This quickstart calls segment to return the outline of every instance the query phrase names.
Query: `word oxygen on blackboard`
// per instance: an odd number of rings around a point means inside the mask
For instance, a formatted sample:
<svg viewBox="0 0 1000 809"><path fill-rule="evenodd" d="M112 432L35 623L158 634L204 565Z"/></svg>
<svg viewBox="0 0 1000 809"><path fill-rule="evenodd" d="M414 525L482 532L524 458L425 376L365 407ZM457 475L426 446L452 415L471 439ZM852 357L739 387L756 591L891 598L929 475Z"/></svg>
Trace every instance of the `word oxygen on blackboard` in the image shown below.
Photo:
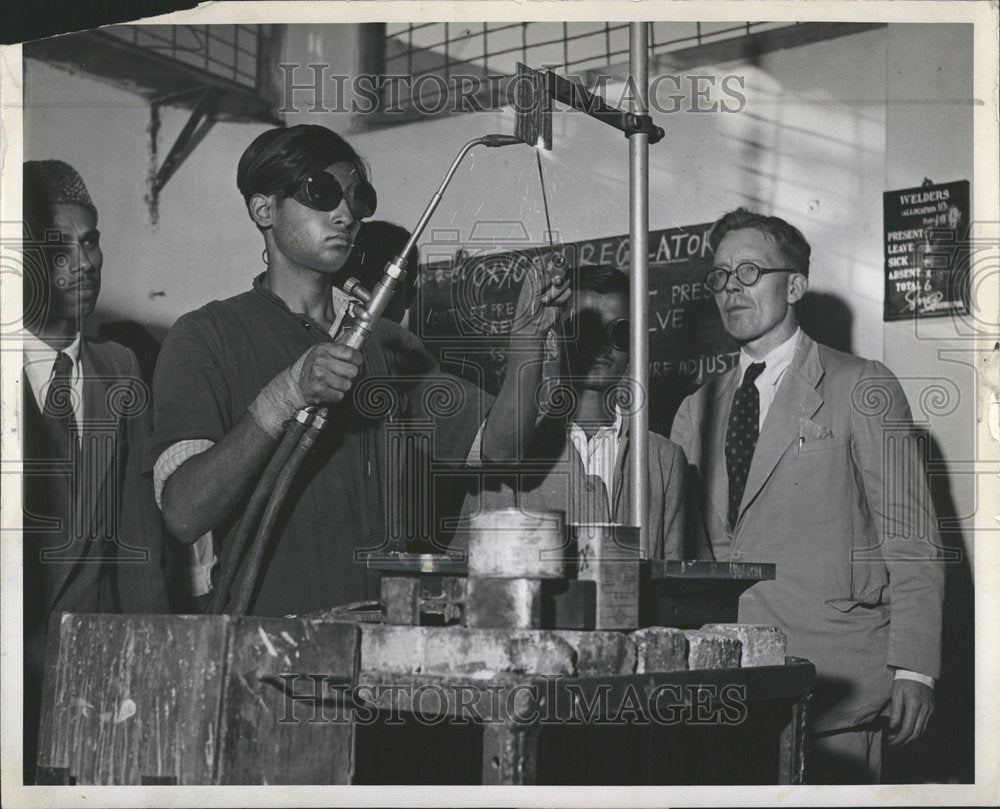
<svg viewBox="0 0 1000 809"><path fill-rule="evenodd" d="M884 321L964 313L968 312L968 246L962 240L969 228L969 181L957 182L884 192L884 270L885 274Z"/></svg>

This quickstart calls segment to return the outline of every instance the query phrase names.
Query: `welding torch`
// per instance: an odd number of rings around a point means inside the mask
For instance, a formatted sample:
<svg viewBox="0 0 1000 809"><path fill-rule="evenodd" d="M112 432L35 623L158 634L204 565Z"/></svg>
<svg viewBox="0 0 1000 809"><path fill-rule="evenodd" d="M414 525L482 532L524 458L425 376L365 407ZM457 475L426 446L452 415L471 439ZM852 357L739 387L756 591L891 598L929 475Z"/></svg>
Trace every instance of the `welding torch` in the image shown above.
<svg viewBox="0 0 1000 809"><path fill-rule="evenodd" d="M233 534L222 553L219 578L208 611L217 614L224 612L239 567L242 562L247 539L259 514L263 513L247 558L246 568L233 614L247 613L256 587L269 538L279 511L294 478L327 421L327 407L306 407L288 425L285 433L265 469ZM353 325L346 333L342 342L360 351L390 302L396 288L405 277L409 256L443 198L444 193L461 162L471 149L479 145L493 148L526 143L514 135L490 134L470 141L461 149L413 230L404 248L385 268L382 276L370 293L356 279L351 277L344 286L345 292L361 300L365 307L355 307Z"/></svg>

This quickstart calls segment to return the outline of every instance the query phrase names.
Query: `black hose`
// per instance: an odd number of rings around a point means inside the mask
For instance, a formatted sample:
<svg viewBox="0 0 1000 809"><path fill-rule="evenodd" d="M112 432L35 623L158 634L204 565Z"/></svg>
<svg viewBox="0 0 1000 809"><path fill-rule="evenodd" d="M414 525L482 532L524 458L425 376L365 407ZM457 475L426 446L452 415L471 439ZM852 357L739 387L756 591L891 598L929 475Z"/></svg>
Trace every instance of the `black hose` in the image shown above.
<svg viewBox="0 0 1000 809"><path fill-rule="evenodd" d="M242 580L236 605L232 613L238 615L246 614L255 589L269 538L279 511L285 500L289 489L296 475L311 450L316 438L325 425L326 408L321 408L302 434L275 483L249 553L247 566Z"/></svg>
<svg viewBox="0 0 1000 809"><path fill-rule="evenodd" d="M306 424L294 419L289 424L282 439L263 472L253 492L245 510L235 530L223 549L220 565L220 576L207 612L211 614L223 614L238 569L243 557L248 537L262 510L268 501L267 499L282 469L291 455L306 429Z"/></svg>

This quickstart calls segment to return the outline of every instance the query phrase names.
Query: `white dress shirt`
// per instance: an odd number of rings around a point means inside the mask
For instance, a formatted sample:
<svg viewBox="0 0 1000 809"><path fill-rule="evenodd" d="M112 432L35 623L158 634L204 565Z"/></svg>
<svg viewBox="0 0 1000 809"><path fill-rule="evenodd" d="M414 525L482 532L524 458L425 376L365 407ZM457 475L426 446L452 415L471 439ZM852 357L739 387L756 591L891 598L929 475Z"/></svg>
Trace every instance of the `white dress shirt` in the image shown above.
<svg viewBox="0 0 1000 809"><path fill-rule="evenodd" d="M615 418L612 424L600 427L589 440L583 428L574 421L569 424L569 437L583 463L587 475L599 477L603 482L609 502L613 494L614 473L622 439L623 419L620 407L616 405Z"/></svg>
<svg viewBox="0 0 1000 809"><path fill-rule="evenodd" d="M82 425L84 414L83 389L83 377L80 358L81 336L78 331L73 342L64 349L54 349L31 332L25 331L23 338L24 360L24 370L39 410L43 410L49 386L52 380L57 353L61 350L72 362L70 377L72 406L77 425Z"/></svg>
<svg viewBox="0 0 1000 809"><path fill-rule="evenodd" d="M760 404L759 423L759 430L763 429L767 413L773 401L781 382L797 351L801 346L802 329L798 327L793 335L762 358L758 359L751 357L745 349L741 349L739 363L741 381L749 365L759 362L765 362L765 369L754 382L758 390ZM910 679L933 688L935 682L933 678L923 674L903 669L895 669L895 679Z"/></svg>
<svg viewBox="0 0 1000 809"><path fill-rule="evenodd" d="M740 352L739 365L741 382L750 364L765 362L765 368L755 381L759 396L760 405L758 430L762 430L766 416L782 379L793 359L802 334L801 328L797 328L791 337L760 359L753 358L743 347Z"/></svg>

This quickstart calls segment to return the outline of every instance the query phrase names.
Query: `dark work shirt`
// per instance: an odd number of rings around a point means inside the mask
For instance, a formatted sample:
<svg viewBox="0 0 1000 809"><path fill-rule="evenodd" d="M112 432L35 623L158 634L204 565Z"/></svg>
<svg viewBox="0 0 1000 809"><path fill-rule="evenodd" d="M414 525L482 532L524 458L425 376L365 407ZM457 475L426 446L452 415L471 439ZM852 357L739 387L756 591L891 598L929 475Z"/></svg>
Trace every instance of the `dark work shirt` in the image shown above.
<svg viewBox="0 0 1000 809"><path fill-rule="evenodd" d="M365 551L400 549L386 546L393 514L398 513L399 440L390 440L387 426L416 425L431 430L435 456L459 463L467 456L482 410L467 399L475 389L441 372L418 339L397 324L379 320L363 350L363 368L350 397L329 408L329 421L297 476L273 530L252 612L261 615L298 614L379 596L379 577L365 569ZM150 471L161 453L177 441L195 439L221 440L245 414L248 405L271 380L313 346L331 339L320 324L292 310L257 279L252 290L223 301L214 301L180 318L168 334L156 366L154 432L144 467ZM235 511L213 530L218 554L230 537L250 495L249 490ZM457 404L444 395L445 405L429 416L426 405L434 406L434 386L458 395ZM234 599L243 575L241 569L229 598Z"/></svg>

